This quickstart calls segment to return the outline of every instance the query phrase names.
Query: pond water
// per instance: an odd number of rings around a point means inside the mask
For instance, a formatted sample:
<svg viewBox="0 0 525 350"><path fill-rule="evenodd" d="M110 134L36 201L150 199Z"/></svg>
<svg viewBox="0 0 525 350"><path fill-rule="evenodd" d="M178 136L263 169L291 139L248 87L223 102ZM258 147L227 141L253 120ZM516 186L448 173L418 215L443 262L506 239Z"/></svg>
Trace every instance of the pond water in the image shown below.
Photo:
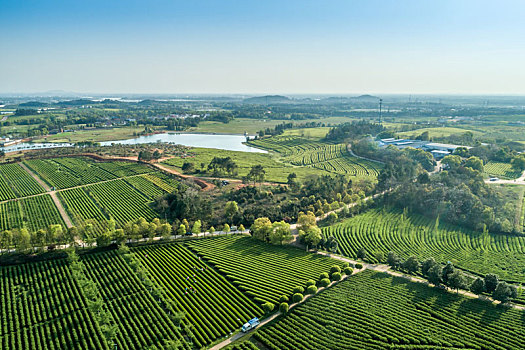
<svg viewBox="0 0 525 350"><path fill-rule="evenodd" d="M171 143L194 147L211 148L226 150L259 153L267 153L266 151L245 145L246 137L241 135L207 134L171 133L163 133L123 140L100 142L101 146L109 146L113 144L134 144L155 143L159 142L164 143ZM16 145L0 148L6 152L16 151L20 150L37 149L60 147L71 147L73 144L65 143L21 143Z"/></svg>

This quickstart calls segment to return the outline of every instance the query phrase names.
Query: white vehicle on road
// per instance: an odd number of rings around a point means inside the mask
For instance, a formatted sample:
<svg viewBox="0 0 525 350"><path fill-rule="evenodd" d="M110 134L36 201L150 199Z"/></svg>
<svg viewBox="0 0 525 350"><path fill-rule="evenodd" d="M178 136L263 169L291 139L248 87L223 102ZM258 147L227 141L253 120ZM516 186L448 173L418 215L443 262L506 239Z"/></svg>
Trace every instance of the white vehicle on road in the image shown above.
<svg viewBox="0 0 525 350"><path fill-rule="evenodd" d="M250 320L242 326L242 332L246 332L251 330L257 327L260 323L260 322L256 316L255 318L254 318Z"/></svg>

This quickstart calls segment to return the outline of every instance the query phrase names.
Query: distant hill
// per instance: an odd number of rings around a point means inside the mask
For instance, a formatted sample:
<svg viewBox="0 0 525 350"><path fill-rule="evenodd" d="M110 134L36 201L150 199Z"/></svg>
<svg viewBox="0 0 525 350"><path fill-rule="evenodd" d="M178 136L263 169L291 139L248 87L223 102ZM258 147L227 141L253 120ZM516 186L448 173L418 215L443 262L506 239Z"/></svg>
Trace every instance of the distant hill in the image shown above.
<svg viewBox="0 0 525 350"><path fill-rule="evenodd" d="M243 103L256 104L269 104L282 103L286 103L291 101L291 99L285 96L277 95L268 95L266 96L259 96L248 98L243 100Z"/></svg>
<svg viewBox="0 0 525 350"><path fill-rule="evenodd" d="M28 101L30 102L21 103L20 102L19 107L44 107L49 106L49 104L45 102L33 101Z"/></svg>
<svg viewBox="0 0 525 350"><path fill-rule="evenodd" d="M77 100L73 100L57 102L56 105L63 106L74 106L91 105L98 104L100 103L89 99L75 99Z"/></svg>
<svg viewBox="0 0 525 350"><path fill-rule="evenodd" d="M364 100L379 100L379 97L367 94L363 95L362 95L355 97L353 97L353 99Z"/></svg>

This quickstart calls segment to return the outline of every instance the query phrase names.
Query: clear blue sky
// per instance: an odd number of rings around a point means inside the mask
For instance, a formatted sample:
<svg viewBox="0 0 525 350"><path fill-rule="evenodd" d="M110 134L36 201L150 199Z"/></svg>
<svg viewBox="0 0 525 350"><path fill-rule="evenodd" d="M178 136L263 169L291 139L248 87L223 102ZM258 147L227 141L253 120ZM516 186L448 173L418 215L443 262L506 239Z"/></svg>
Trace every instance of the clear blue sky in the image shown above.
<svg viewBox="0 0 525 350"><path fill-rule="evenodd" d="M398 93L525 94L525 1L431 1L375 0L275 1L185 0L158 1L110 0L62 1L0 0L0 92L33 92L59 89L78 92L127 93Z"/></svg>

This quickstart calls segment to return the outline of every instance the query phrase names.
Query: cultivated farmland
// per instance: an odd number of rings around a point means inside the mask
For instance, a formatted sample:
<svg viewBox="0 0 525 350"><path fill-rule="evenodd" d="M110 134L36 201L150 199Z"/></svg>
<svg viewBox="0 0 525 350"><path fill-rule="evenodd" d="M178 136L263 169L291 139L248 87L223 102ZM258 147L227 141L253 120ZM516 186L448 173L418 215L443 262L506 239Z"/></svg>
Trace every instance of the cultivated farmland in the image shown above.
<svg viewBox="0 0 525 350"><path fill-rule="evenodd" d="M306 282L310 279L318 280L320 273L328 272L331 266L341 264L339 261L318 255L309 254L299 249L265 244L249 237L237 236L231 236L202 240L188 241L187 246L212 264L240 289L260 303L268 302L277 303L282 295L291 296L294 288L298 286L305 287Z"/></svg>
<svg viewBox="0 0 525 350"><path fill-rule="evenodd" d="M127 223L140 217L150 220L158 215L149 207L150 199L138 192L122 179L118 180L91 185L86 187L86 191L94 198L100 208L106 213L108 217L113 218L120 227Z"/></svg>
<svg viewBox="0 0 525 350"><path fill-rule="evenodd" d="M334 173L358 177L376 177L382 167L380 163L358 158L351 155L348 151L345 144L333 144L310 140L295 136L275 136L273 137L250 141L251 145L267 150L279 153L283 161L298 166L307 166Z"/></svg>
<svg viewBox="0 0 525 350"><path fill-rule="evenodd" d="M67 211L70 217L74 222L76 226L83 226L88 221L93 224L94 233L99 234L106 228L106 222L107 218L101 210L89 196L84 188L74 188L58 192L59 196Z"/></svg>
<svg viewBox="0 0 525 350"><path fill-rule="evenodd" d="M42 159L25 161L24 163L36 173L50 185L58 189L63 189L83 185L90 184L122 177L152 172L153 170L145 165L128 162L97 162L87 158L66 158Z"/></svg>
<svg viewBox="0 0 525 350"><path fill-rule="evenodd" d="M44 188L34 179L18 164L6 164L0 166L0 200L33 195L45 192ZM11 188L14 196L2 196L2 189L5 185L2 184L2 175L4 176Z"/></svg>
<svg viewBox="0 0 525 350"><path fill-rule="evenodd" d="M363 271L312 298L292 310L291 313L272 326L258 331L255 336L267 349L335 349L436 348L487 349L521 348L525 338L524 315L522 311L501 308L481 300L469 299L379 272Z"/></svg>
<svg viewBox="0 0 525 350"><path fill-rule="evenodd" d="M235 288L229 281L207 265L188 249L178 244L143 247L134 249L133 251L150 273L154 282L164 290L167 298L174 301L174 307L186 314L185 322L192 325L194 336L193 342L200 347L228 334L237 329L248 320L257 316L263 316L261 308Z"/></svg>
<svg viewBox="0 0 525 350"><path fill-rule="evenodd" d="M15 350L38 349L109 349L99 327L90 311L79 287L72 277L65 260L53 261L20 265L9 267L0 267L1 290L0 295L0 348Z"/></svg>
<svg viewBox="0 0 525 350"><path fill-rule="evenodd" d="M436 229L435 221L419 215L409 215L405 217L400 210L374 209L335 225L323 229L323 235L336 237L339 244L339 250L345 255L356 258L358 249L364 248L369 252L368 259L375 262L374 253L381 252L385 255L389 251L394 251L404 258L414 255L421 259L432 257L441 262L452 261L459 267L478 274L495 273L505 280L525 282L525 272L523 268L525 264L525 237L476 232L442 222Z"/></svg>
<svg viewBox="0 0 525 350"><path fill-rule="evenodd" d="M20 201L10 201L8 202L0 203L0 231L23 227L23 222L21 212Z"/></svg>
<svg viewBox="0 0 525 350"><path fill-rule="evenodd" d="M55 224L59 224L65 227L65 224L61 216L50 195L41 195L43 196L28 197L20 200L22 208L25 225L29 230L34 231L42 228L46 228L50 225Z"/></svg>
<svg viewBox="0 0 525 350"><path fill-rule="evenodd" d="M96 282L107 307L118 327L115 343L118 349L141 349L153 347L162 347L168 340L181 340L185 348L189 348L182 338L179 328L171 321L168 315L159 305L145 286L127 264L115 251L104 253L87 255L82 260L91 279Z"/></svg>
<svg viewBox="0 0 525 350"><path fill-rule="evenodd" d="M491 161L484 165L484 172L492 176L496 176L505 179L514 179L520 177L521 172L513 169L511 164L509 163Z"/></svg>

